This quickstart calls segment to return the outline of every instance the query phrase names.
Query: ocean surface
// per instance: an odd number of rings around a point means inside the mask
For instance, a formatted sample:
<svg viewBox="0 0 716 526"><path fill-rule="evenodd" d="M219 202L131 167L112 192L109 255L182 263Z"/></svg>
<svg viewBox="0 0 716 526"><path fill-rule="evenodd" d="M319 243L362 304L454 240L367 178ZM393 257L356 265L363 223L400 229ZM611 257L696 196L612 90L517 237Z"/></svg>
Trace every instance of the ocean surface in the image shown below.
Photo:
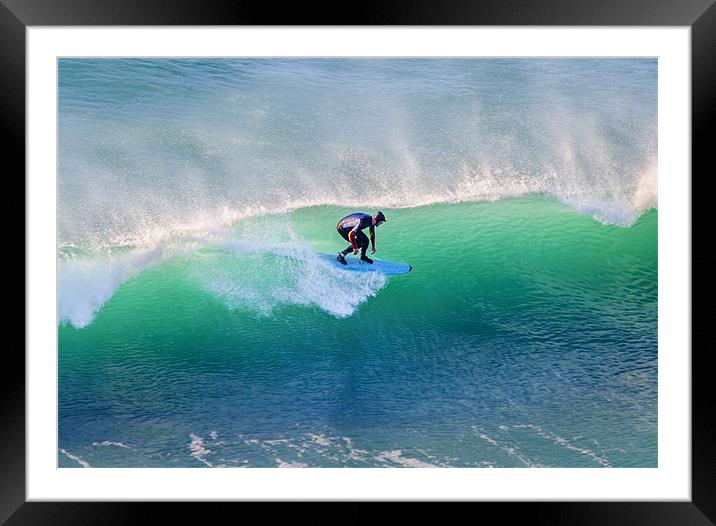
<svg viewBox="0 0 716 526"><path fill-rule="evenodd" d="M59 59L58 225L57 229L59 398L58 463L59 467L657 467L657 61L650 59ZM373 214L380 208L388 221L376 229L376 258L412 264L409 275L343 272L319 256L346 248L334 228L339 219L355 210Z"/></svg>

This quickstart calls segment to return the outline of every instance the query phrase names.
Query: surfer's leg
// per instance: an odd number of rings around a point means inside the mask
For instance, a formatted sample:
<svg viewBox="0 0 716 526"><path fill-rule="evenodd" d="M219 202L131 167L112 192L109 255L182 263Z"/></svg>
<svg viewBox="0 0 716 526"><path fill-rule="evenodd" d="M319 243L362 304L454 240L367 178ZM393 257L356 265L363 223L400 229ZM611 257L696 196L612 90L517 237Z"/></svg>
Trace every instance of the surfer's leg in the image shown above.
<svg viewBox="0 0 716 526"><path fill-rule="evenodd" d="M343 229L339 229L338 232L341 237L347 241L350 242L348 235L349 230ZM351 252L352 252L353 248L350 244L346 249L340 252L344 256Z"/></svg>
<svg viewBox="0 0 716 526"><path fill-rule="evenodd" d="M361 231L359 231L358 236L358 241L357 239L358 244L361 248L361 256L364 257L366 256L366 252L368 248L369 244L369 240L365 233Z"/></svg>

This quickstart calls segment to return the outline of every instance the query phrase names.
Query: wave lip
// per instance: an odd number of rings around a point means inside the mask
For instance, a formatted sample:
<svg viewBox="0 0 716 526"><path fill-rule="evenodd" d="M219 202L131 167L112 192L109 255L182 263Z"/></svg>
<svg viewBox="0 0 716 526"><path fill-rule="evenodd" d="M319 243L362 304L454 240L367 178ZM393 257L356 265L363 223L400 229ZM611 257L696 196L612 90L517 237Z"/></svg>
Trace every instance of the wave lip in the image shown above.
<svg viewBox="0 0 716 526"><path fill-rule="evenodd" d="M100 309L114 294L120 285L150 267L162 260L162 250L158 248L153 249L142 249L118 256L107 256L59 261L58 268L59 323L68 322L77 328L82 328L90 324Z"/></svg>

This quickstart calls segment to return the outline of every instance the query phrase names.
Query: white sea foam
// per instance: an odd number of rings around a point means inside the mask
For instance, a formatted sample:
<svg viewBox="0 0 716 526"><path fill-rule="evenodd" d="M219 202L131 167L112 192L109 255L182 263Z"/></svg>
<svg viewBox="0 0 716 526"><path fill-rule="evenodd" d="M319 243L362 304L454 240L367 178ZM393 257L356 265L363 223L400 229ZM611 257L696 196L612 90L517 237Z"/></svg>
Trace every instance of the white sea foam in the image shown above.
<svg viewBox="0 0 716 526"><path fill-rule="evenodd" d="M127 449L133 449L128 446L120 442L106 441L102 441L104 442L93 442L94 447L95 446L102 447L114 446Z"/></svg>
<svg viewBox="0 0 716 526"><path fill-rule="evenodd" d="M222 468L227 466L221 464L215 464L204 458L210 455L213 451L206 447L204 439L194 434L190 434L191 441L188 446L191 456L200 462L210 467Z"/></svg>
<svg viewBox="0 0 716 526"><path fill-rule="evenodd" d="M308 467L308 464L303 463L295 461L289 461L291 462L284 461L280 458L276 458L277 467L280 468L301 468Z"/></svg>
<svg viewBox="0 0 716 526"><path fill-rule="evenodd" d="M509 456L514 458L529 468L540 467L540 465L534 462L526 455L520 451L518 446L500 442L490 437L475 426L473 426L473 430L477 437L493 446L497 447Z"/></svg>
<svg viewBox="0 0 716 526"><path fill-rule="evenodd" d="M419 458L414 454L407 455L403 450L371 451L357 447L351 437L322 433L311 432L287 438L247 438L239 433L235 440L211 444L216 451L208 449L204 440L192 434L190 447L193 457L206 464L217 468L206 457L210 455L222 454L228 457L225 461L230 464L239 464L243 467L251 467L256 460L257 452L261 462L272 461L279 468L294 468L311 467L315 465L324 465L328 462L338 465L355 465L420 468L435 467L447 467L458 458L445 458L439 459L423 449L416 450ZM241 458L234 458L237 454L241 454Z"/></svg>
<svg viewBox="0 0 716 526"><path fill-rule="evenodd" d="M82 459L80 457L70 453L63 449L59 449L64 455L80 464L83 468L90 468L92 467L89 463Z"/></svg>
<svg viewBox="0 0 716 526"><path fill-rule="evenodd" d="M331 445L331 441L329 438L322 435L317 435L310 433L308 435L313 442L321 446L329 446Z"/></svg>
<svg viewBox="0 0 716 526"><path fill-rule="evenodd" d="M391 451L384 451L375 456L375 459L381 462L389 461L400 466L413 468L440 467L414 458L402 457L402 450L393 450Z"/></svg>
<svg viewBox="0 0 716 526"><path fill-rule="evenodd" d="M604 467L613 467L607 458L587 448L576 446L566 439L546 430L539 426L531 424L515 424L510 426L500 425L499 429L504 432L508 432L512 429L533 431L540 437L558 446L571 450L588 457L598 464ZM475 426L473 426L473 430L478 437L491 445L499 448L509 455L514 457L529 467L540 467L540 465L534 463L525 455L518 451L517 447L507 442L503 439L500 441L493 439ZM575 441L580 437L575 437Z"/></svg>
<svg viewBox="0 0 716 526"><path fill-rule="evenodd" d="M538 436L547 440L561 447L571 450L588 457L597 463L604 467L612 467L612 466L608 459L601 455L587 448L579 447L572 444L568 440L553 433L545 430L542 427L530 424L526 424L524 425L514 425L513 428L518 429L526 429L533 430Z"/></svg>

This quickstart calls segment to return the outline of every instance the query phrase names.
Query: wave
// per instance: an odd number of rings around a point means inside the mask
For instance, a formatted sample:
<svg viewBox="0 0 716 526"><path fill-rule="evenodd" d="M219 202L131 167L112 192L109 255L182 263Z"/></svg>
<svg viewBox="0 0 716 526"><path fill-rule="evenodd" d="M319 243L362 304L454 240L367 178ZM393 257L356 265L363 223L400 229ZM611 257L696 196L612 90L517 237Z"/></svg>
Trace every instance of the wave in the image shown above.
<svg viewBox="0 0 716 526"><path fill-rule="evenodd" d="M299 235L278 237L269 229L250 239L233 233L234 226L311 207L330 206L362 210L415 208L443 203L482 202L540 194L554 197L577 212L607 224L628 227L658 203L657 133L657 62L653 59L572 60L369 59L264 60L64 59L59 62L58 199L59 320L86 327L123 283L173 259L188 259L191 281L232 309L248 308L263 316L284 305L314 306L333 316L347 316L384 285L377 276L347 289Z"/></svg>
<svg viewBox="0 0 716 526"><path fill-rule="evenodd" d="M320 253L337 251L346 245L334 232L335 221L353 208L320 206L308 209L297 207L293 211L273 214L266 208L224 227L219 219L213 224L201 222L165 232L155 230L138 245L120 245L98 252L71 246L61 247L58 253L59 321L81 329L92 323L105 304L128 282L137 283L126 290L124 308L158 301L157 309L177 293L184 294L192 290L218 301L227 309L244 311L258 317L271 317L277 310L292 307L315 309L335 318L351 316L364 303L387 285L389 278L379 274L346 273L320 257ZM631 228L606 227L575 214L563 214L569 209L553 198L535 196L496 201L485 206L473 203L436 204L418 208L385 209L391 227L384 227L378 234L379 258L432 266L421 271L434 273L447 264L465 270L473 267L472 258L504 257L519 248L519 261L535 263L533 281L551 281L538 264L546 247L566 265L577 264L579 252L592 245L596 253L613 252L615 244L632 238L635 251L651 251L653 246L652 228L656 223L656 214L650 214ZM643 281L636 268L628 273L635 287ZM414 237L425 225L436 233ZM533 231L528 241L523 236Z"/></svg>
<svg viewBox="0 0 716 526"><path fill-rule="evenodd" d="M271 216L268 223L258 223L258 227L238 238L235 231L225 228L202 230L197 226L191 234L164 236L154 239L151 245L135 247L116 247L117 253L108 252L100 255L84 254L69 247L62 248L58 265L59 291L59 323L70 323L74 328L84 328L91 323L102 308L125 282L156 266L174 261L182 261L182 272L191 283L220 301L229 309L246 309L260 316L268 316L277 308L289 305L316 307L335 317L348 317L367 299L375 295L386 283L386 277L377 273L362 275L344 272L328 263L285 222L285 216L278 216L279 228Z"/></svg>

